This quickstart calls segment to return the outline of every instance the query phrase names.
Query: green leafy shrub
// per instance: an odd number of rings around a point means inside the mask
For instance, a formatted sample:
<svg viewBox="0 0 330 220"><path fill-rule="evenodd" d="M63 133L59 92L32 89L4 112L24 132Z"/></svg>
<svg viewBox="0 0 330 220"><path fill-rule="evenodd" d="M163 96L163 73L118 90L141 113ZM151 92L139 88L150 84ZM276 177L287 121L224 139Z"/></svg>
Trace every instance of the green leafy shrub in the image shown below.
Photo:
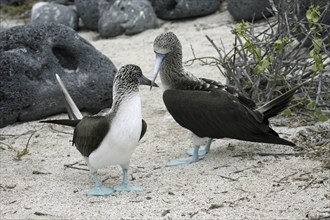
<svg viewBox="0 0 330 220"><path fill-rule="evenodd" d="M226 83L235 87L248 97L259 103L264 103L282 94L294 86L306 80L311 79L311 83L302 87L298 97L294 99L289 109L284 111L284 115L292 115L293 109L305 110L311 112L311 119L324 121L328 119L330 104L330 77L329 73L330 66L329 51L325 42L329 42L329 34L323 36L324 32L330 31L329 26L319 22L323 12L320 10L327 10L330 4L322 7L315 5L311 5L307 11L305 18L298 20L291 9L299 6L299 1L284 1L278 1L278 5L273 5L274 17L266 20L264 24L256 24L243 21L234 25L232 31L235 38L234 44L232 49L227 52L222 43L222 46L217 46L212 39L206 36L209 41L218 52L219 57L204 57L198 58L194 55L194 59L188 61L193 62L197 60L213 65L215 64L226 79ZM297 41L296 36L300 34L297 30L303 28L307 33L304 39ZM312 108L307 108L308 103L316 103ZM309 39L313 43L309 46L305 46Z"/></svg>

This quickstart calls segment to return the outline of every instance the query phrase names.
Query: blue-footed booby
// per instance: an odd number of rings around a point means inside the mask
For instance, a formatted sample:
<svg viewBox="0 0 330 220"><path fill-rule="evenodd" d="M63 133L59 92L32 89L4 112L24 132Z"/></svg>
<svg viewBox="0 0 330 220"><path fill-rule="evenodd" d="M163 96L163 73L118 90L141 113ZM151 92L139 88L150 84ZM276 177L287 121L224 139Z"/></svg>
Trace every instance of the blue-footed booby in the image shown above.
<svg viewBox="0 0 330 220"><path fill-rule="evenodd" d="M171 161L169 165L175 165L195 162L199 160L199 156L208 152L213 138L229 138L253 142L270 143L294 146L295 144L287 140L280 138L277 132L270 127L268 119L276 115L286 107L297 89L301 87L304 83L293 88L287 92L259 107L250 99L245 97L232 87L223 85L219 82L203 78L198 78L189 72L183 67L182 60L182 47L180 41L174 33L170 32L166 32L161 34L154 39L154 50L156 57L153 79L154 83L159 73L163 89L163 100L167 109L176 122L193 133L193 142L194 148L192 157L179 159ZM206 144L203 152L199 151L200 146Z"/></svg>
<svg viewBox="0 0 330 220"><path fill-rule="evenodd" d="M65 125L75 127L73 137L73 143L84 158L90 170L95 186L87 191L87 195L109 195L116 191L141 191L144 189L128 184L128 171L130 159L140 139L144 136L147 126L146 122L142 119L141 106L141 102L139 92L139 84L146 85L151 85L151 81L144 76L140 68L135 65L126 65L119 69L114 79L113 88L113 100L112 107L108 111L89 116L82 117L82 115L67 91L62 81L58 75L56 76L65 99L67 109L70 120L48 120L43 122ZM123 170L123 180L121 184L114 187L114 190L103 186L97 176L97 170L108 165L120 165Z"/></svg>

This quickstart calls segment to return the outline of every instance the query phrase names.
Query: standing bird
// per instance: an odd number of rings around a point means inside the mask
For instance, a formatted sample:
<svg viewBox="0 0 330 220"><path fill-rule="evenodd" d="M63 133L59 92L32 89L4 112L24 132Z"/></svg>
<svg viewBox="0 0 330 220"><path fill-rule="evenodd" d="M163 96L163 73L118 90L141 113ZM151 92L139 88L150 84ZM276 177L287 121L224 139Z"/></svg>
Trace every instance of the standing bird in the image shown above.
<svg viewBox="0 0 330 220"><path fill-rule="evenodd" d="M247 141L278 144L294 146L295 144L280 137L269 125L268 119L276 115L286 107L297 89L301 87L304 83L295 87L289 91L262 106L257 108L255 103L251 100L238 93L233 87L225 86L218 82L208 79L196 77L184 68L182 62L182 47L180 42L175 34L171 32L167 32L157 36L154 42L154 49L156 56L155 66L152 85L154 83L159 73L163 88L163 100L167 109L176 122L193 133L193 139L194 149L191 157L172 160L169 165L175 165L195 162L199 160L199 156L208 153L213 138L230 138ZM199 147L207 143L206 147L200 152Z"/></svg>
<svg viewBox="0 0 330 220"><path fill-rule="evenodd" d="M82 117L80 112L71 98L58 75L56 76L66 101L66 105L70 120L54 120L40 121L42 122L66 125L75 127L73 137L73 143L83 156L90 170L95 186L88 191L86 195L109 195L114 192L112 189L103 187L96 174L98 169L108 165L120 165L123 170L123 180L121 184L114 187L114 191L142 191L143 189L128 184L128 171L130 159L139 141L146 132L147 124L142 118L141 109L141 103L138 84L151 85L151 81L144 77L140 68L135 65L126 65L119 69L114 79L113 90L113 101L111 109L105 112L94 115Z"/></svg>

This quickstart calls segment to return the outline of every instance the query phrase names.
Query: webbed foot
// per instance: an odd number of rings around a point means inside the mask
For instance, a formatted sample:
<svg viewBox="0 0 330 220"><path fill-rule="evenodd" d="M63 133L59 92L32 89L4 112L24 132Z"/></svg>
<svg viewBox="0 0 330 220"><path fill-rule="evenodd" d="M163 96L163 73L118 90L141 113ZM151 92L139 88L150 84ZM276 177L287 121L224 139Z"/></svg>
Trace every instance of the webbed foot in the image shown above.
<svg viewBox="0 0 330 220"><path fill-rule="evenodd" d="M188 158L180 158L172 160L168 163L168 166L174 166L178 165L187 164L193 163L198 161L202 158L186 157Z"/></svg>
<svg viewBox="0 0 330 220"><path fill-rule="evenodd" d="M86 195L91 196L105 196L110 195L115 191L111 189L103 186L96 186L92 188L87 191Z"/></svg>
<svg viewBox="0 0 330 220"><path fill-rule="evenodd" d="M121 192L124 191L136 191L140 192L143 191L143 188L142 188L135 186L127 184L122 183L122 184L119 185L114 187L114 190L117 191Z"/></svg>
<svg viewBox="0 0 330 220"><path fill-rule="evenodd" d="M114 190L117 191L143 191L143 188L137 187L129 184L128 181L128 169L124 167L122 167L123 171L123 180L121 184L114 187Z"/></svg>

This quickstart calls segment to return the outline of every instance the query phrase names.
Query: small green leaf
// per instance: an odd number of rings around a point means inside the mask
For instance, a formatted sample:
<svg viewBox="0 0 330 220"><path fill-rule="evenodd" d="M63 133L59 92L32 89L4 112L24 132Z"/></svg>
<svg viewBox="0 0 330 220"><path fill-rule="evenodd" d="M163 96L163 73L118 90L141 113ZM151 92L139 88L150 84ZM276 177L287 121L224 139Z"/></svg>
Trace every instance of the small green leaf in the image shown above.
<svg viewBox="0 0 330 220"><path fill-rule="evenodd" d="M273 55L271 54L270 53L267 57L269 62L272 63L273 59Z"/></svg>
<svg viewBox="0 0 330 220"><path fill-rule="evenodd" d="M313 110L314 110L316 106L316 102L314 101L312 101L308 103L306 107L308 108L306 109Z"/></svg>
<svg viewBox="0 0 330 220"><path fill-rule="evenodd" d="M236 35L242 36L246 33L246 29L249 23L244 21L241 22L236 24L235 24L232 30L233 35L234 34L238 34Z"/></svg>
<svg viewBox="0 0 330 220"><path fill-rule="evenodd" d="M263 70L269 67L270 63L268 59L263 59L261 63L261 68L262 66Z"/></svg>
<svg viewBox="0 0 330 220"><path fill-rule="evenodd" d="M316 108L313 114L313 116L314 116L316 120L321 121L323 122L328 120L328 116L324 113L322 112L320 108Z"/></svg>
<svg viewBox="0 0 330 220"><path fill-rule="evenodd" d="M324 67L322 63L314 63L312 66L312 70L315 72L320 71L324 69Z"/></svg>
<svg viewBox="0 0 330 220"><path fill-rule="evenodd" d="M248 48L252 46L251 45L250 41L246 41L243 45L244 48Z"/></svg>
<svg viewBox="0 0 330 220"><path fill-rule="evenodd" d="M261 53L261 48L257 48L255 49L255 53L257 60L257 61L261 60L261 56L262 58Z"/></svg>
<svg viewBox="0 0 330 220"><path fill-rule="evenodd" d="M286 108L286 109L282 111L282 115L287 117L292 115L292 112L290 108Z"/></svg>
<svg viewBox="0 0 330 220"><path fill-rule="evenodd" d="M253 70L255 74L260 74L262 70L261 66L259 64L255 66Z"/></svg>
<svg viewBox="0 0 330 220"><path fill-rule="evenodd" d="M328 118L326 114L322 113L323 114L318 115L318 120L322 122L324 122L328 120Z"/></svg>
<svg viewBox="0 0 330 220"><path fill-rule="evenodd" d="M244 48L246 48L251 54L255 53L255 45L249 40L247 40L244 44Z"/></svg>
<svg viewBox="0 0 330 220"><path fill-rule="evenodd" d="M263 71L268 68L271 63L270 62L267 58L268 57L263 58L254 68L254 72L255 74L259 74Z"/></svg>
<svg viewBox="0 0 330 220"><path fill-rule="evenodd" d="M288 43L289 41L288 37L284 37L286 38L278 39L274 42L274 47L277 51L278 50L282 49L284 45Z"/></svg>
<svg viewBox="0 0 330 220"><path fill-rule="evenodd" d="M317 23L319 21L319 17L313 17L312 20L313 23Z"/></svg>
<svg viewBox="0 0 330 220"><path fill-rule="evenodd" d="M322 56L319 54L315 55L313 56L315 57L313 57L315 61L315 63L320 64L322 64Z"/></svg>
<svg viewBox="0 0 330 220"><path fill-rule="evenodd" d="M316 37L313 39L313 44L315 51L319 53L321 50L322 45L323 43L323 39Z"/></svg>
<svg viewBox="0 0 330 220"><path fill-rule="evenodd" d="M309 8L306 13L306 17L308 21L313 23L317 23L319 19L321 14L320 11L320 6L318 5L310 5Z"/></svg>
<svg viewBox="0 0 330 220"><path fill-rule="evenodd" d="M282 42L283 44L282 40L279 39L275 41L274 44L275 49L280 50L282 47Z"/></svg>
<svg viewBox="0 0 330 220"><path fill-rule="evenodd" d="M29 153L29 150L26 148L24 148L24 149L20 151L21 150L17 150L17 157L21 157Z"/></svg>
<svg viewBox="0 0 330 220"><path fill-rule="evenodd" d="M310 21L312 20L312 11L311 10L307 10L306 15L307 20Z"/></svg>

